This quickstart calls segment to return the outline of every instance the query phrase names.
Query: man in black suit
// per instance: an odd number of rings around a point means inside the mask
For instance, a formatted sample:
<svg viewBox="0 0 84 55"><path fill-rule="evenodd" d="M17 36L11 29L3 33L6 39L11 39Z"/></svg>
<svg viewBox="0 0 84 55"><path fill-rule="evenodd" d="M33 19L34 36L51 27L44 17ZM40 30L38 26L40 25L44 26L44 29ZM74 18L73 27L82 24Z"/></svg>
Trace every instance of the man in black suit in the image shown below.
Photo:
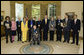
<svg viewBox="0 0 84 55"><path fill-rule="evenodd" d="M35 26L37 24L36 21L36 17L33 17L34 22Z"/></svg>
<svg viewBox="0 0 84 55"><path fill-rule="evenodd" d="M18 41L21 41L21 35L22 37L21 28L21 22L22 22L20 18L18 18L18 21L16 23L18 36Z"/></svg>
<svg viewBox="0 0 84 55"><path fill-rule="evenodd" d="M39 29L40 35L40 42L42 39L42 30L41 32L42 26L42 22L39 17L38 20L36 23L37 28Z"/></svg>
<svg viewBox="0 0 84 55"><path fill-rule="evenodd" d="M71 20L69 19L67 14L65 14L65 18L63 20L63 24L64 24L63 28L64 34L64 41L62 42L66 42L66 40L68 44L69 43L70 37L71 24Z"/></svg>
<svg viewBox="0 0 84 55"><path fill-rule="evenodd" d="M31 39L31 30L33 27L34 24L35 26L35 21L31 18L32 19L28 20L28 24L29 32L29 37L28 35L29 39L29 43Z"/></svg>
<svg viewBox="0 0 84 55"><path fill-rule="evenodd" d="M60 16L59 15L56 21L56 27L57 39L56 41L60 41L61 43L62 33L62 27L63 29L62 25L62 21Z"/></svg>
<svg viewBox="0 0 84 55"><path fill-rule="evenodd" d="M37 42L37 44L40 45L40 36L39 29L35 26L37 25L34 25L31 31L32 32L31 35L32 39L31 40L32 44L31 42L30 45L33 44L35 45L36 40Z"/></svg>
<svg viewBox="0 0 84 55"><path fill-rule="evenodd" d="M77 19L77 15L74 15L74 19L72 21L72 26L73 38L73 42L70 44L74 44L75 42L75 36L76 38L76 45L78 45L79 39L79 33L81 24L79 19Z"/></svg>
<svg viewBox="0 0 84 55"><path fill-rule="evenodd" d="M49 23L49 18L48 20L47 15L44 16L46 17L42 20L42 24L43 28L42 26L43 30L43 40L46 41L48 40L48 35Z"/></svg>

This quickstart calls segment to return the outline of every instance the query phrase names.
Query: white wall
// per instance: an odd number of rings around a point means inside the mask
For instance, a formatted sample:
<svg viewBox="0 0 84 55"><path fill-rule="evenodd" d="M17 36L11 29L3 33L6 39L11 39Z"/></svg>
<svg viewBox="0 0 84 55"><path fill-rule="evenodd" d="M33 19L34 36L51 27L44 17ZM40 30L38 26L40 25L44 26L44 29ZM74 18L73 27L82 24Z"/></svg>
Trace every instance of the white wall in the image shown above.
<svg viewBox="0 0 84 55"><path fill-rule="evenodd" d="M83 2L81 1L62 1L61 4L61 15L63 19L66 12L75 12L78 16L79 19L83 18L80 16L82 16L83 8Z"/></svg>

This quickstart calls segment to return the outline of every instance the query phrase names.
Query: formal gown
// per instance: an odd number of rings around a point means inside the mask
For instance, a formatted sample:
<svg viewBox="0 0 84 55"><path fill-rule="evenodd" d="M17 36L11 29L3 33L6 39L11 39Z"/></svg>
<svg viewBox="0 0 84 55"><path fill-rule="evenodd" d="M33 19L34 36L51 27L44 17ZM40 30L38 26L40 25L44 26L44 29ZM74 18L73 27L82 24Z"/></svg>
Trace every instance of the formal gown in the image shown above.
<svg viewBox="0 0 84 55"><path fill-rule="evenodd" d="M28 28L27 24L28 26L27 20L24 24L24 22L21 23L21 27L22 35L22 39L23 43L25 41L27 41L27 34Z"/></svg>

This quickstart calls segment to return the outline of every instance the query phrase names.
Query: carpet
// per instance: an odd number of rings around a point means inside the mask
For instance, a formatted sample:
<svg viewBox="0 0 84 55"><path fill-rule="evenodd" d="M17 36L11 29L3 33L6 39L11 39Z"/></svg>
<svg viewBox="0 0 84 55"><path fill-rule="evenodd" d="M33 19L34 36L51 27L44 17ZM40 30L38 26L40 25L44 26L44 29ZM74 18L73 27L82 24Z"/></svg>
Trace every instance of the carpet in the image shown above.
<svg viewBox="0 0 84 55"><path fill-rule="evenodd" d="M20 53L23 54L50 54L54 51L53 50L52 46L51 46L47 44L42 43L39 45L34 45L30 46L30 44L23 45L20 49Z"/></svg>

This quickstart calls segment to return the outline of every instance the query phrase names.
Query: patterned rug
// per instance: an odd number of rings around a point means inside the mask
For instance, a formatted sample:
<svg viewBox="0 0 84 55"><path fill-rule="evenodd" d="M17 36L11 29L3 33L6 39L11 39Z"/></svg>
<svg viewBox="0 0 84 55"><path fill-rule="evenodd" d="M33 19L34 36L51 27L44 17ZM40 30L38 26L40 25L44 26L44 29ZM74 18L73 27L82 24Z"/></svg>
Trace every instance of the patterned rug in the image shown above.
<svg viewBox="0 0 84 55"><path fill-rule="evenodd" d="M31 46L28 44L25 45L20 48L20 53L23 54L49 54L53 52L53 50L52 46L51 46L47 44L41 43L43 44L37 45L33 45Z"/></svg>

